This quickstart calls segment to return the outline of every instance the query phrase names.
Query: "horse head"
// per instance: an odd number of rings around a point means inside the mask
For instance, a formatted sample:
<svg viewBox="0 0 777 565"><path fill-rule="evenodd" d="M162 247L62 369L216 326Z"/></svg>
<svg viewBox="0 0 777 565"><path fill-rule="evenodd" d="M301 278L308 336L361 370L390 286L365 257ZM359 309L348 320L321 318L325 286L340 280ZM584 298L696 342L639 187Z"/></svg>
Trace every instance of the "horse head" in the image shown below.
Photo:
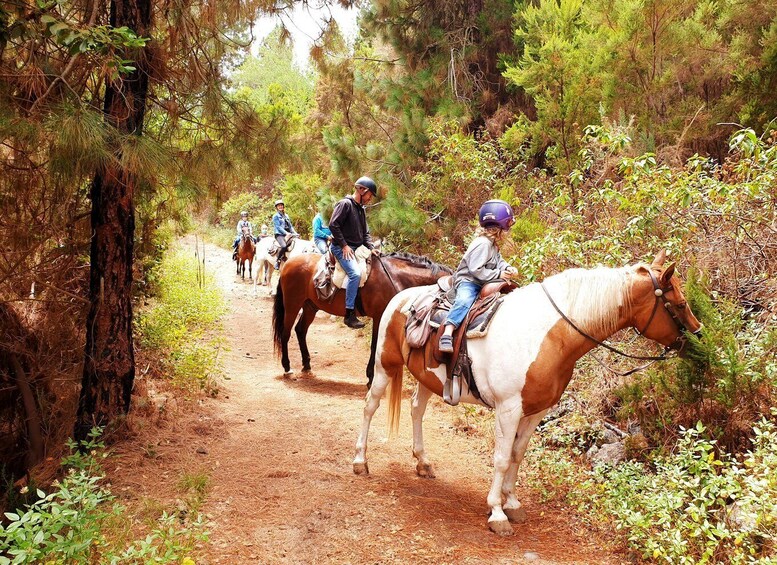
<svg viewBox="0 0 777 565"><path fill-rule="evenodd" d="M691 310L683 293L681 280L676 275L674 261L665 266L666 253L662 250L654 259L651 265L638 265L636 269L637 279L633 287L632 302L632 324L641 334L670 348L677 350L682 354L686 345L685 331L700 336L702 325Z"/></svg>

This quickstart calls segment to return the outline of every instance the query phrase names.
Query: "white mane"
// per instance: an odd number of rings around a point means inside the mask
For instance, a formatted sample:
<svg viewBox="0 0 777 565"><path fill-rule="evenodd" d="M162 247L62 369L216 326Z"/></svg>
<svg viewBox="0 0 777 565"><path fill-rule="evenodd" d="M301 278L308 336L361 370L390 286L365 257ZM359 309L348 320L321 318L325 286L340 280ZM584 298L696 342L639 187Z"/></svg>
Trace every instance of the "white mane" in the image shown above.
<svg viewBox="0 0 777 565"><path fill-rule="evenodd" d="M548 290L565 315L574 321L579 328L589 333L609 336L618 329L617 324L623 312L630 317L632 305L630 298L632 267L616 268L598 267L593 269L571 269L549 278L553 283ZM562 286L566 294L555 297L551 288Z"/></svg>

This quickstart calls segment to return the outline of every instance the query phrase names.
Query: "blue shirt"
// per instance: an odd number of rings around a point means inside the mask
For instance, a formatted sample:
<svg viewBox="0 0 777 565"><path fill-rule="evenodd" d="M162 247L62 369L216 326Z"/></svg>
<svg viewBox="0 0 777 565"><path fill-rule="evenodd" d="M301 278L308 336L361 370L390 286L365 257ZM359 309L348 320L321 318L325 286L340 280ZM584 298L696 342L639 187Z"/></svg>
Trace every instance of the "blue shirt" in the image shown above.
<svg viewBox="0 0 777 565"><path fill-rule="evenodd" d="M313 225L313 235L314 239L326 239L332 236L331 230L326 226L324 226L323 219L320 213L314 217L312 227Z"/></svg>
<svg viewBox="0 0 777 565"><path fill-rule="evenodd" d="M280 235L297 234L292 225L289 216L279 211L274 214L272 219L273 221L274 231L275 235Z"/></svg>

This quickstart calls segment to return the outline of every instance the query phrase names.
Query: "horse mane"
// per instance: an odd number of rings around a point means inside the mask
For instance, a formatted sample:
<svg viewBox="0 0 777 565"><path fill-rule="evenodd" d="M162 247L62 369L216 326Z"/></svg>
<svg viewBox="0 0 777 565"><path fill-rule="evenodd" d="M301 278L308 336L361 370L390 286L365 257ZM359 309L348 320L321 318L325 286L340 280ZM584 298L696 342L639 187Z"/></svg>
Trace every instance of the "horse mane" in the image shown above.
<svg viewBox="0 0 777 565"><path fill-rule="evenodd" d="M631 300L632 268L618 268L599 267L591 269L570 269L548 279L560 279L565 289L566 314L588 333L604 335L610 335L616 331L621 310L625 310L627 316L630 316L632 305Z"/></svg>
<svg viewBox="0 0 777 565"><path fill-rule="evenodd" d="M414 266L415 266L432 270L432 275L435 276L441 271L449 274L453 274L453 269L445 265L434 262L427 257L412 254L405 252L394 252L382 256L386 258L395 259L407 262Z"/></svg>

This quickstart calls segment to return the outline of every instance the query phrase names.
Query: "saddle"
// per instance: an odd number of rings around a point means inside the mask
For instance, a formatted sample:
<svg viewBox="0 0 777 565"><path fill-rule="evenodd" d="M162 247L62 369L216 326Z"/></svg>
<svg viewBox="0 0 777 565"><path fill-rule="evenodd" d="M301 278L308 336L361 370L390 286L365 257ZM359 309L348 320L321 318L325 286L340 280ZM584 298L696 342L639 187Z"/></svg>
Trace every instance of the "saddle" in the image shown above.
<svg viewBox="0 0 777 565"><path fill-rule="evenodd" d="M435 367L445 363L447 372L447 378L443 388L443 400L452 405L458 404L464 385L477 398L485 402L480 395L471 370L471 362L467 350L467 338L484 337L487 333L490 322L503 300L503 296L518 287L512 281L499 281L486 284L483 288L464 321L453 333L453 353L444 353L439 350L439 336L448 313L455 299L455 291L452 287L452 276L441 278L433 290L418 297L404 311L407 316L406 327L406 340L410 348L423 353L426 367Z"/></svg>
<svg viewBox="0 0 777 565"><path fill-rule="evenodd" d="M337 290L344 288L347 281L347 275L331 251L328 251L319 261L313 281L313 285L320 300L331 302ZM360 270L361 276L359 287L363 287L369 276L371 269L371 250L364 246L360 246L354 252Z"/></svg>
<svg viewBox="0 0 777 565"><path fill-rule="evenodd" d="M287 247L286 252L287 256L290 254L294 247L299 236L294 234L288 234L286 237ZM280 247L276 240L270 247L267 252L270 256L276 256L280 249Z"/></svg>

